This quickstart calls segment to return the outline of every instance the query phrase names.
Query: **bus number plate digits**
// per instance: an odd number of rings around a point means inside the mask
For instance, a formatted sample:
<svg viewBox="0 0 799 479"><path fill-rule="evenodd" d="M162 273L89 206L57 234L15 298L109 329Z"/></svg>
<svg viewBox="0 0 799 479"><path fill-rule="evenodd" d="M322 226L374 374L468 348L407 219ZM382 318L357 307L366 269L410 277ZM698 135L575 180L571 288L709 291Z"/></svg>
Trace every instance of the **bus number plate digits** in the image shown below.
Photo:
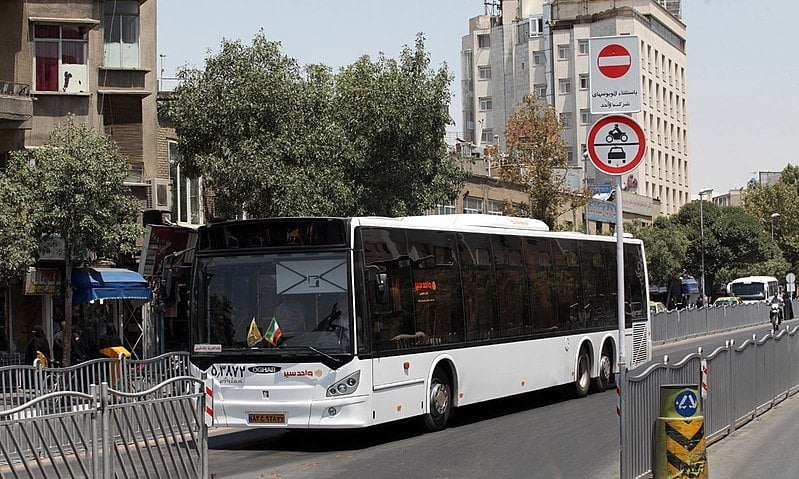
<svg viewBox="0 0 799 479"><path fill-rule="evenodd" d="M249 423L276 424L285 424L285 414L256 413L249 413Z"/></svg>

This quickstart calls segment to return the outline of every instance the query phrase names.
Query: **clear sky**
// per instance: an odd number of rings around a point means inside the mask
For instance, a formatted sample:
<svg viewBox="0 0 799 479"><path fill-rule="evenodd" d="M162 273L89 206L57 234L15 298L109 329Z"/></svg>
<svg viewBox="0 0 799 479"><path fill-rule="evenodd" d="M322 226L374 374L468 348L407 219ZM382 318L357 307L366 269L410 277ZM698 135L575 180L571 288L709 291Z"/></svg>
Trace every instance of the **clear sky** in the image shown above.
<svg viewBox="0 0 799 479"><path fill-rule="evenodd" d="M788 163L799 164L799 60L795 20L799 15L799 3L794 0L683 0L683 22L687 25L689 129L691 188L693 194L706 187L714 187L714 195L743 185L757 171L779 171ZM158 52L163 55L164 77L172 77L180 66L187 65L202 68L207 54L217 52L222 38L249 41L262 28L268 39L281 42L284 53L302 64L321 63L337 68L351 63L364 54L376 57L379 52L395 58L404 45L413 45L416 33L422 32L434 66L446 63L455 77L451 87L454 96L450 112L456 124L451 130L460 132L460 40L468 31L468 19L484 12L482 0L225 0L158 0Z"/></svg>

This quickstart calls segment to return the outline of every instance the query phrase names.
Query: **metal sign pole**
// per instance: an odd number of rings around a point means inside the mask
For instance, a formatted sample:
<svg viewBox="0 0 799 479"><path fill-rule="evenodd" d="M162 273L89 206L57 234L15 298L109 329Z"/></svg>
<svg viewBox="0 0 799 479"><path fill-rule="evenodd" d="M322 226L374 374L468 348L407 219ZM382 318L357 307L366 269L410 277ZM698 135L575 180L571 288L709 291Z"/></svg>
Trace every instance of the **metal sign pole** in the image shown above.
<svg viewBox="0 0 799 479"><path fill-rule="evenodd" d="M625 335L625 293L624 270L624 259L622 193L622 176L617 174L615 187L616 205L616 242L617 264L617 306L618 328L618 349L619 353L618 362L619 371L617 382L618 410L620 431L620 478L626 478L623 453L625 421L624 409L626 381L626 358Z"/></svg>

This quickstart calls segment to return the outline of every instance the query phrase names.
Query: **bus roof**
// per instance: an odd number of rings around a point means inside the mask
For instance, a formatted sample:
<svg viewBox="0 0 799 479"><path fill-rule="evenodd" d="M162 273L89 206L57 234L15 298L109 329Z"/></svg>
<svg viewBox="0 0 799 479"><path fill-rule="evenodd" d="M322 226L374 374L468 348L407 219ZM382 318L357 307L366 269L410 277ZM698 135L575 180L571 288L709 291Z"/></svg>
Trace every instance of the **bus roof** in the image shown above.
<svg viewBox="0 0 799 479"><path fill-rule="evenodd" d="M768 276L750 276L738 278L730 282L729 284L740 283L750 283L761 282L759 283L768 282L776 282L778 281L776 277Z"/></svg>
<svg viewBox="0 0 799 479"><path fill-rule="evenodd" d="M549 231L548 226L542 221L534 219L495 215L471 214L451 214L449 215L438 215L412 216L392 218L384 217L366 217L356 218L361 225L370 225L374 222L383 225L387 223L398 226L427 228L434 227L455 228L463 226L488 227L540 231Z"/></svg>

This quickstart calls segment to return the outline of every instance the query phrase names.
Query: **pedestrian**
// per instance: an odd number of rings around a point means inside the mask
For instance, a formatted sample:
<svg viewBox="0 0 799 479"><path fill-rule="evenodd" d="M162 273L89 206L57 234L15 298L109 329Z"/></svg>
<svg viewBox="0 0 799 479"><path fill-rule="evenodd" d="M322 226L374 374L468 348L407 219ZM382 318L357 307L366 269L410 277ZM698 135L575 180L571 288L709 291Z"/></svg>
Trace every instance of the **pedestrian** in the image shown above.
<svg viewBox="0 0 799 479"><path fill-rule="evenodd" d="M55 365L61 364L62 359L64 342L63 342L65 330L65 322L61 320L60 325L61 329L60 329L54 334L53 341L53 355L54 353L53 361Z"/></svg>
<svg viewBox="0 0 799 479"><path fill-rule="evenodd" d="M35 325L32 330L33 335L26 348L26 364L33 364L36 359L39 359L43 367L48 367L52 360L49 344L43 330L42 326L38 325Z"/></svg>
<svg viewBox="0 0 799 479"><path fill-rule="evenodd" d="M785 320L793 319L794 315L793 313L791 297L791 293L786 289L783 294L783 298L785 306Z"/></svg>

